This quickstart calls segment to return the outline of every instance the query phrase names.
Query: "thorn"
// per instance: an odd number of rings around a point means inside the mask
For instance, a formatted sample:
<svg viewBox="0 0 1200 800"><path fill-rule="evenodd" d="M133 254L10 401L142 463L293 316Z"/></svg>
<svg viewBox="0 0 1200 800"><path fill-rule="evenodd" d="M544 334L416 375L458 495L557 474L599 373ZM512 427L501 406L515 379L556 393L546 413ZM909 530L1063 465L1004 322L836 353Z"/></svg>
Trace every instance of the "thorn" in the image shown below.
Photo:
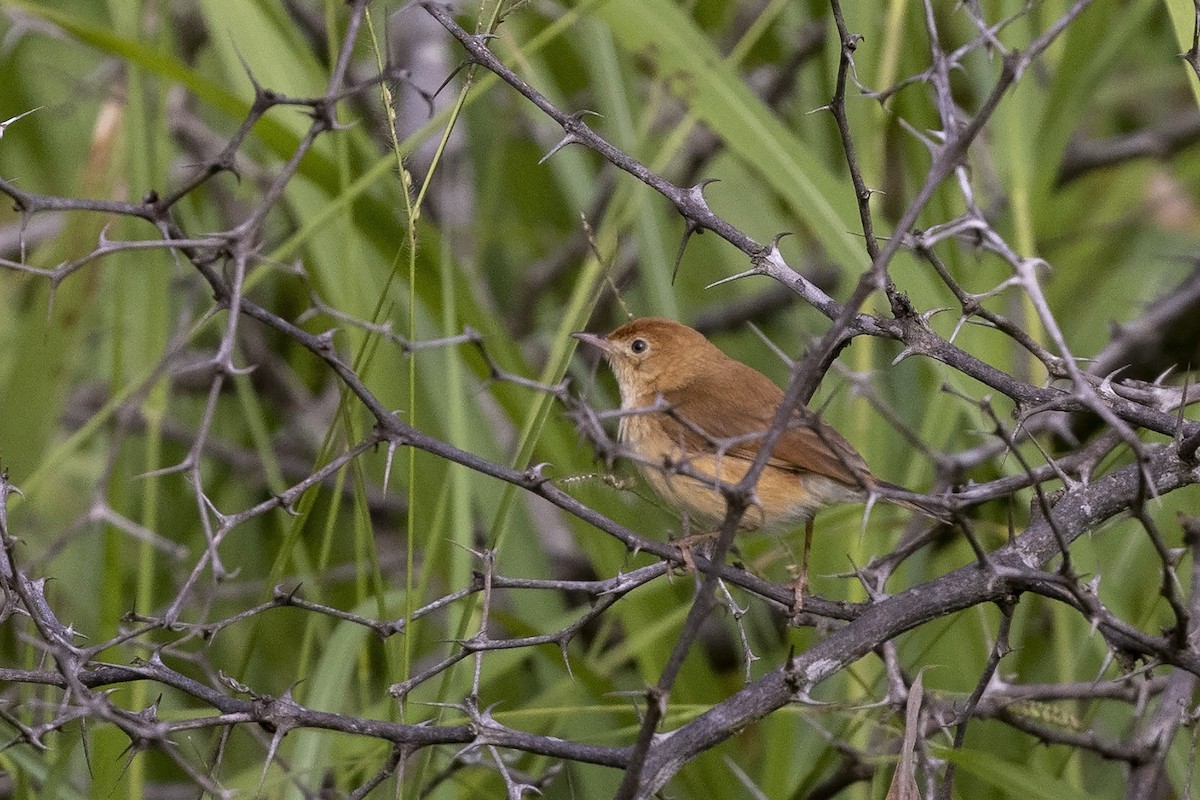
<svg viewBox="0 0 1200 800"><path fill-rule="evenodd" d="M958 335L968 320L968 316L963 313L958 321L951 335L948 340L950 344L954 343Z"/></svg>
<svg viewBox="0 0 1200 800"><path fill-rule="evenodd" d="M30 110L10 118L0 123L0 138L2 138L8 127L19 120L36 112L45 107L43 106L39 106Z"/></svg>
<svg viewBox="0 0 1200 800"><path fill-rule="evenodd" d="M251 83L255 93L255 100L257 104L259 99L270 99L271 93L264 89L255 77L252 69L236 44L233 45L236 55L247 77Z"/></svg>
<svg viewBox="0 0 1200 800"><path fill-rule="evenodd" d="M779 245L780 241L793 233L789 231L783 231L775 235L771 241L770 245L766 248L765 253L761 258L766 261L778 267L779 266L787 267L786 261L783 257Z"/></svg>
<svg viewBox="0 0 1200 800"><path fill-rule="evenodd" d="M581 121L584 116L594 116L600 118L604 118L601 113L588 109L581 109L576 111L569 116L569 121L574 123L587 125Z"/></svg>
<svg viewBox="0 0 1200 800"><path fill-rule="evenodd" d="M279 602L291 603L297 596L302 584L298 583L289 590L283 590L283 584L277 584L273 590L273 599Z"/></svg>
<svg viewBox="0 0 1200 800"><path fill-rule="evenodd" d="M1100 383L1097 387L1097 393L1111 400L1116 398L1116 394L1112 388L1112 378L1125 369L1125 366L1122 366L1102 378Z"/></svg>
<svg viewBox="0 0 1200 800"><path fill-rule="evenodd" d="M754 275L760 275L765 273L760 269L755 267L745 271L719 280L709 284L704 287L706 290L746 277Z"/></svg>
<svg viewBox="0 0 1200 800"><path fill-rule="evenodd" d="M670 284L674 285L686 246L692 234L702 234L707 226L687 215L684 231L677 254ZM688 189L686 193L689 201L699 206L709 214L713 213L703 193L706 186L720 181L715 178L707 178L700 181Z"/></svg>
<svg viewBox="0 0 1200 800"><path fill-rule="evenodd" d="M783 232L776 235L769 246L763 248L758 255L752 257L752 261L762 274L770 274L771 269L780 272L785 271L789 273L794 272L783 257L778 245L782 238L792 234L789 232ZM763 264L769 265L770 269L762 268Z"/></svg>
<svg viewBox="0 0 1200 800"><path fill-rule="evenodd" d="M703 234L703 227L690 218L686 218L684 231L678 248L671 279L671 285L674 286L686 245L693 234Z"/></svg>
<svg viewBox="0 0 1200 800"><path fill-rule="evenodd" d="M551 157L564 148L572 144L582 143L582 141L572 133L566 133L558 143L537 162L539 166L543 164Z"/></svg>
<svg viewBox="0 0 1200 800"><path fill-rule="evenodd" d="M559 643L561 655L564 665L569 677L574 680L575 676L574 676L569 657L568 652L569 643L564 640Z"/></svg>
<svg viewBox="0 0 1200 800"><path fill-rule="evenodd" d="M1175 372L1177 365L1170 365L1152 381L1152 385L1161 385L1165 380L1168 377Z"/></svg>
<svg viewBox="0 0 1200 800"><path fill-rule="evenodd" d="M435 99L463 69L471 63L470 59L466 59L459 63L449 74L444 80L430 96L430 104Z"/></svg>
<svg viewBox="0 0 1200 800"><path fill-rule="evenodd" d="M544 483L547 479L544 474L545 469L552 466L552 462L541 462L526 469L526 475L539 483Z"/></svg>
<svg viewBox="0 0 1200 800"><path fill-rule="evenodd" d="M1101 385L1105 389L1111 393L1111 384L1121 373L1130 368L1131 365L1127 364L1118 367L1103 377ZM1163 377L1171 371L1174 367L1170 367L1160 378Z"/></svg>
<svg viewBox="0 0 1200 800"><path fill-rule="evenodd" d="M709 185L720 181L720 179L714 178L706 178L698 182L687 190L688 198L692 201L702 206L711 213L711 210L703 193L704 189Z"/></svg>
<svg viewBox="0 0 1200 800"><path fill-rule="evenodd" d="M941 313L952 310L950 307L936 307L919 314L919 318L922 322L927 324L932 317L939 313Z"/></svg>
<svg viewBox="0 0 1200 800"><path fill-rule="evenodd" d="M587 128L586 123L582 122L583 117L588 115L602 117L600 113L587 109L580 109L569 116L568 120L562 124L564 135L560 141L547 153L539 160L538 165L542 164L559 151L571 144L583 144L584 140L577 136L571 128L574 124Z"/></svg>
<svg viewBox="0 0 1200 800"><path fill-rule="evenodd" d="M338 330L337 328L332 328L315 336L318 349L330 353L334 352L334 336Z"/></svg>
<svg viewBox="0 0 1200 800"><path fill-rule="evenodd" d="M1039 257L1031 257L1020 260L1020 267L1026 267L1032 272L1039 268L1043 268L1048 272L1053 272L1053 268L1047 260Z"/></svg>
<svg viewBox="0 0 1200 800"><path fill-rule="evenodd" d="M391 471L396 450L399 446L396 442L389 440L388 442L387 455L385 463L385 471L383 483L383 488L386 493L389 484Z"/></svg>
<svg viewBox="0 0 1200 800"><path fill-rule="evenodd" d="M480 551L460 542L452 541L451 545L459 547L460 549L477 558L486 561L487 557L487 551Z"/></svg>
<svg viewBox="0 0 1200 800"><path fill-rule="evenodd" d="M921 132L903 118L899 118L899 122L902 127L931 153L937 152L937 143L934 139L939 139L943 137L932 135L930 131Z"/></svg>
<svg viewBox="0 0 1200 800"><path fill-rule="evenodd" d="M190 460L185 459L177 464L134 475L132 479L136 481L143 480L181 473L191 468Z"/></svg>
<svg viewBox="0 0 1200 800"><path fill-rule="evenodd" d="M786 365L789 369L794 365L794 361L778 346L770 338L765 335L759 327L752 322L748 322L747 324L761 342L771 350L780 361Z"/></svg>

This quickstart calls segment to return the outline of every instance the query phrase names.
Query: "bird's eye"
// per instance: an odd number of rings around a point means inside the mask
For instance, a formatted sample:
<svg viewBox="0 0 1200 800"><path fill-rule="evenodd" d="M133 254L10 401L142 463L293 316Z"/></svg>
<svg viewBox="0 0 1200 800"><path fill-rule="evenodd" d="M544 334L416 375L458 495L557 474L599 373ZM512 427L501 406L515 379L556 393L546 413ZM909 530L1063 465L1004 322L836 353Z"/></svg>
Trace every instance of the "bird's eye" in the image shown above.
<svg viewBox="0 0 1200 800"><path fill-rule="evenodd" d="M630 346L631 350L636 354L639 354L645 352L649 346L646 340L640 338L633 340Z"/></svg>

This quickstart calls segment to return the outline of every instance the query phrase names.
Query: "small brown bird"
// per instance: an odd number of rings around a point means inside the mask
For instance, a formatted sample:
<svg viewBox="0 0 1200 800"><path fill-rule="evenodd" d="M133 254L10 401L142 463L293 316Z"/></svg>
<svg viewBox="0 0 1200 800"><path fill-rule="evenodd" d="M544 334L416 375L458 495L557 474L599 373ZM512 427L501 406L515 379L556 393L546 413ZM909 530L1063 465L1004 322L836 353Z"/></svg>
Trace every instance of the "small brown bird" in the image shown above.
<svg viewBox="0 0 1200 800"><path fill-rule="evenodd" d="M640 472L657 493L693 521L713 530L724 519L728 504L713 483L735 484L744 477L758 453L784 396L782 390L761 372L724 354L697 331L673 320L643 317L624 324L608 335L575 332L574 337L601 350L615 375L621 395L621 409L630 412L620 418L619 437L636 456ZM813 514L825 505L866 500L873 494L938 518L941 514L905 498L886 497L888 492L904 491L873 476L860 454L840 434L805 407L797 408L791 425L778 439L755 487L756 503L741 517L740 530L778 529L804 520L807 527L797 602L805 586ZM675 465L682 465L710 482L680 474ZM653 409L658 403L671 409L635 413L636 409Z"/></svg>

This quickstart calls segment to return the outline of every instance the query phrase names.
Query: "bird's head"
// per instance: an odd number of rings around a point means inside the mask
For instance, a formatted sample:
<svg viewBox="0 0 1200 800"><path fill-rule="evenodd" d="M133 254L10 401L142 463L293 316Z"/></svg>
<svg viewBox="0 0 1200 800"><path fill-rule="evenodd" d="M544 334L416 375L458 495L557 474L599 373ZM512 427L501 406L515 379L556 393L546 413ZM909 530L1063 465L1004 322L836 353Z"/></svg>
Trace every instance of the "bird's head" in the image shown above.
<svg viewBox="0 0 1200 800"><path fill-rule="evenodd" d="M581 332L572 334L575 338L600 350L610 365L619 386L623 405L648 405L660 394L682 387L724 358L724 354L697 331L683 324L663 318L648 317L632 320L606 335Z"/></svg>

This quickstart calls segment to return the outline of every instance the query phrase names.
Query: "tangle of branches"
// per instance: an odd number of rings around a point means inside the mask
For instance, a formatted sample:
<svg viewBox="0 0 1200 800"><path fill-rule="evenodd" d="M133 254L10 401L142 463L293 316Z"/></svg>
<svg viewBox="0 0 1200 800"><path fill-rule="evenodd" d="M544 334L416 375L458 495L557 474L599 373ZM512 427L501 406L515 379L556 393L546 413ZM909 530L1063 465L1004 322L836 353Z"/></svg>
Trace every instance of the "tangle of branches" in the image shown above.
<svg viewBox="0 0 1200 800"><path fill-rule="evenodd" d="M782 102L795 64L819 51L823 35L841 44L828 107L844 157L845 191L857 199L860 263L837 265L855 280L840 300L818 270L788 262L779 239L758 241L709 206L704 169L722 148L714 136L693 136L683 182L673 182L604 137L605 121L549 99L551 92L498 55L502 15L470 31L451 9L429 0L397 12L398 25L437 23L421 35L461 64L441 88L382 58L374 71L364 67L370 2L354 0L338 9L335 30L297 6L288 20L316 39L336 41L320 96L290 97L247 72L255 97L235 131L222 137L175 132L196 149L191 167L165 187L130 187L140 202L45 194L16 177L0 176L21 225L21 246L0 261L9 278L48 288L53 326L56 297L116 256L168 252L178 282L198 305L167 341L153 371L124 386L73 394L61 421L68 430L108 429L114 442L85 512L70 530L37 533L38 541L68 541L96 525L146 545L167 565L156 578L163 597L144 608L128 602L116 633L79 629L56 600L71 576L56 572L55 550L28 547L38 521L21 510L37 495L12 459L0 482L0 616L9 630L0 709L13 749L43 753L84 722L123 733L130 760L152 752L201 792L229 798L230 741L251 742L264 779L274 766L305 796L324 796L323 781L286 756L285 738L310 730L366 738L377 744L335 789L363 798L430 757L419 791L432 794L473 768L489 772L511 798L550 790L563 766L596 765L618 798L668 796L679 773L741 733L790 708L823 708L821 686L866 659L881 663L887 685L872 699L903 734L835 744L840 763L806 786L807 797L828 797L876 775L881 754L908 759L907 781L930 796L950 799L969 726L997 725L1122 766L1129 798L1163 798L1169 752L1195 752L1181 732L1196 722L1199 518L1161 514L1162 499L1200 481L1200 425L1184 414L1197 395L1184 374L1161 374L1182 359L1170 335L1200 314L1200 270L1111 334L1099 352L1075 353L1045 290L1048 263L1010 242L975 195L980 142L1003 105L1088 10L1089 0L1077 0L1015 50L1000 43L1008 25L1033 25L1025 8L1014 19L986 20L961 7L975 35L947 50L937 2L923 4L929 68L882 89L860 85L854 60L863 43L833 0L829 19L796 41L794 57L755 89L767 104ZM558 376L519 374L495 337L468 323L431 338L402 334L385 320L408 313L391 305L370 320L344 310L302 263L273 262L266 254L296 228L279 209L322 143L341 136L359 114L376 127L408 210L383 224L416 239L425 189L398 159L390 102L406 92L427 103L458 86L466 99L486 77L563 135L546 156L586 147L616 176L585 216L597 218L624 182L641 181L681 217L680 259L695 233L717 238L744 257L744 269L718 283L765 275L775 286L754 305L730 304L700 326L718 331L799 303L823 315L821 334L789 358L786 404L808 403L831 370L905 435L934 472L930 491L953 512L954 524L912 523L894 550L854 569L863 602L813 596L797 614L791 588L727 557L736 525L727 524L707 557L597 511L552 465L479 451L395 408L374 386L373 349L404 359L454 352L472 360L484 384L571 420L600 459L611 465L627 456L610 432L620 412L603 411ZM393 478L410 454L513 493L614 543L630 560L609 574L521 574L500 566L487 531L470 531L472 569L418 604L367 610L309 596L305 582L286 569L261 571L263 583L231 612L222 593L239 582L230 554L268 546L246 539L259 523L308 512L315 494L358 503L362 518L403 521L410 508ZM554 650L569 673L578 647L615 647L614 612L663 585L685 590L686 615L663 649L656 679L632 694L637 721L604 738L522 726L480 683L509 654ZM440 648L406 655L402 677L382 667L366 712L329 711L239 677L244 666L208 648L287 612L366 632L396 653L422 620L445 625ZM935 130L909 131L929 152L925 175L884 236L846 102L861 95L880 104L919 90L936 118ZM943 452L909 430L867 377L842 367L837 356L862 337L880 340L903 360L937 365L946 395L986 428L977 446ZM339 430L317 449L269 442L272 458L222 437L237 386L290 386L279 352L306 352L327 394L294 415L318 431ZM1071 615L1108 654L1095 681L1009 682L1003 669L1018 608L1039 602ZM111 498L122 440L154 432L179 449L183 458L134 480L179 480L205 544L185 547ZM1115 611L1102 599L1106 576L1079 565L1079 543L1117 519L1129 519L1158 567L1152 586L1170 613L1159 631ZM917 690L919 667L897 645L901 636L950 620L977 608L995 628L966 697ZM680 676L715 616L727 621L742 672L737 687L699 711L679 714ZM50 266L37 263L24 239L39 221L68 214L107 226L87 252ZM1028 709L1063 701L1119 706L1127 729L1121 734L1046 722ZM1057 180L1065 182L1137 155L1125 139L1070 149ZM247 157L267 123L299 110L306 126L268 171ZM531 273L525 291L533 299L589 257L597 238L589 232ZM536 631L509 624L505 608L544 594L569 599L569 614ZM966 326L985 326L1044 374L990 363L959 338ZM968 290L945 259L960 248L1005 265L1004 280L984 290ZM955 98L954 75L966 62L985 56L999 65L979 105L967 112ZM808 647L785 647L770 661L755 652L753 625L783 620L812 632ZM949 541L967 542L971 559L909 585L890 580ZM917 307L894 266L900 256L914 259L956 307ZM147 399L162 382L192 398L195 424L153 418ZM264 272L302 284L308 303L301 309L259 289ZM1186 120L1146 146L1161 156L1195 140L1196 120ZM260 499L237 509L214 499L230 474L252 487ZM1011 522L1010 537L999 547L979 533L980 519L999 507ZM957 188L961 212L930 225L932 199L948 185ZM110 238L108 224L125 219L145 222L154 234L133 240ZM466 673L462 695L422 706L438 683ZM187 223L193 204L222 205L210 229ZM136 708L117 690L127 684L150 687ZM408 549L389 562L393 576L414 568ZM996 298L1017 298L1024 314L998 312ZM633 259L618 248L610 271L618 277ZM432 210L449 229L453 207ZM241 199L219 204L237 180Z"/></svg>

